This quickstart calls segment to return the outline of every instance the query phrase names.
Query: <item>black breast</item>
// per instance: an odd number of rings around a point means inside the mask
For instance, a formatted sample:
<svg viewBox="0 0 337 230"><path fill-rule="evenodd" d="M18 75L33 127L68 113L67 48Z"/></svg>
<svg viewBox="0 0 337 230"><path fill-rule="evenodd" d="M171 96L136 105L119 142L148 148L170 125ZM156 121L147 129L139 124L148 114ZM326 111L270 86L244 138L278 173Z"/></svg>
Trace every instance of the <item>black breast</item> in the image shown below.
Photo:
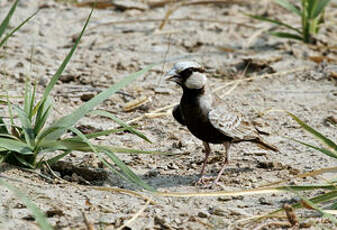
<svg viewBox="0 0 337 230"><path fill-rule="evenodd" d="M185 122L180 106L181 105L176 105L173 110L172 113L173 116L180 124L185 126L186 125Z"/></svg>
<svg viewBox="0 0 337 230"><path fill-rule="evenodd" d="M231 141L233 138L226 136L213 126L210 122L208 118L208 112L212 109L200 105L200 99L204 94L192 94L196 92L191 92L184 90L183 96L181 100L180 107L186 125L191 133L199 139L203 141L211 143L218 144L222 143L226 141Z"/></svg>

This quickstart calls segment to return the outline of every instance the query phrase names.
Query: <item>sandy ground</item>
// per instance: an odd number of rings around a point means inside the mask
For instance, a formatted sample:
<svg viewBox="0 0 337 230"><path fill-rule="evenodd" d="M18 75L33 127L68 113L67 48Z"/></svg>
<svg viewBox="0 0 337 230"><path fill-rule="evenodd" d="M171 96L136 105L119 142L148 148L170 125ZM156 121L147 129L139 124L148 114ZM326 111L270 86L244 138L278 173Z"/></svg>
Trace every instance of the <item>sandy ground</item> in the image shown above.
<svg viewBox="0 0 337 230"><path fill-rule="evenodd" d="M234 145L231 149L231 162L221 178L219 186L209 189L194 185L200 171L204 155L201 143L175 121L167 109L160 117L139 119L135 124L154 142L150 144L128 133L101 138L98 143L142 149L168 151L180 154L175 156L143 155L118 155L142 178L160 191L181 192L240 191L282 180L319 168L336 166L336 162L327 157L287 140L283 136L294 137L300 140L315 143L313 139L283 112L273 112L260 116L267 109L284 109L292 112L333 140L337 139L336 129L325 120L337 116L337 98L336 79L330 76L337 71L336 39L337 35L337 5L334 1L326 11L327 22L321 29L319 39L333 48L303 45L299 42L276 39L265 33L272 25L250 20L242 13L253 13L275 15L293 24L299 23L297 18L266 0L240 4L191 5L178 8L160 31L159 26L170 5L154 8L146 8L146 3L125 9L114 7L96 10L80 45L53 92L55 103L54 119L71 112L82 103L85 98L98 93L124 77L154 62L162 61L167 63L156 66L146 74L98 107L113 112L125 122L178 102L182 91L173 84L164 81L164 73L178 60L195 60L205 66L212 87L223 101L260 125L260 128L271 134L264 139L280 148L280 153L265 151L252 144L245 143ZM83 215L98 229L114 229L131 219L140 210L138 217L123 229L255 229L286 228L290 224L284 219L271 219L254 222L236 222L280 208L285 203L293 203L298 199L295 195L283 193L251 196L166 198L144 193L157 203L145 205L145 200L131 195L98 190L94 187L85 185L76 175L60 175L71 183L57 179L48 172L38 171L32 172L2 164L0 170L1 177L24 191L48 216L48 220L58 229L87 229ZM23 96L24 77L29 76L39 82L39 94L67 54L90 12L89 8L48 0L25 0L20 3L10 24L12 28L40 8L39 13L9 40L0 53L0 94ZM38 229L28 209L5 188L0 187L0 229ZM329 221L308 210L296 212L302 228L317 229L324 227L332 228ZM66 160L74 165L95 168L101 166L94 155L74 152ZM212 145L213 152L206 174L214 177L221 168L223 145ZM115 188L137 189L110 173L105 181L89 181L89 184ZM86 117L77 124L102 129L117 127L111 120ZM139 98L146 98L147 102L130 112L122 111L126 103ZM0 21L7 13L12 1L0 1ZM320 182L319 178L292 179L293 184ZM311 60L323 55L327 57L321 64ZM248 60L252 61L247 70L246 75L242 75ZM1 106L1 113L6 113Z"/></svg>

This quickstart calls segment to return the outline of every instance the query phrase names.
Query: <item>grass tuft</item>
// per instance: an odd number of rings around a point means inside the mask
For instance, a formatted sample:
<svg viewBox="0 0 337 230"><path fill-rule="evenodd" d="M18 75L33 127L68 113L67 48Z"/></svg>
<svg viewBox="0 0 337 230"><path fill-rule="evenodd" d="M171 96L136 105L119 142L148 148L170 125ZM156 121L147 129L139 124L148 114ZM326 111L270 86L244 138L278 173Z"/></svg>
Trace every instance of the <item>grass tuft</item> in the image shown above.
<svg viewBox="0 0 337 230"><path fill-rule="evenodd" d="M247 15L253 18L261 21L265 21L276 25L280 27L283 27L288 29L293 32L271 32L270 34L277 37L291 39L300 40L306 43L316 43L315 35L319 32L320 26L324 21L324 10L330 1L331 0L301 0L301 7L298 7L286 0L274 0L277 4L295 14L301 18L301 28L299 29L292 26L279 20L266 17L258 15Z"/></svg>
<svg viewBox="0 0 337 230"><path fill-rule="evenodd" d="M97 105L107 99L113 94L119 90L132 82L138 77L150 70L153 65L148 66L142 70L125 77L119 82L113 85L100 93L68 115L64 116L57 120L46 126L48 118L53 109L53 99L50 94L56 83L70 61L84 33L92 15L93 11L92 9L78 38L58 69L49 82L40 100L37 100L36 93L36 84L32 87L30 81L26 80L23 106L11 103L8 96L4 103L8 105L8 109L10 116L8 123L5 118L0 116L0 162L6 162L15 165L34 169L39 168L46 163L51 164L55 163L73 151L90 152L95 152L105 165L106 165L114 172L131 182L149 191L155 191L155 189L145 183L126 165L114 154L118 152L135 154L137 153L150 154L159 152L146 151L134 149L128 149L120 147L95 145L90 142L89 138L104 136L121 130L116 129L97 132L86 135L82 134L78 129L74 128L75 124L82 118L90 113L99 116L108 117L127 130L148 142L151 142L146 136L137 130L106 111L94 110ZM16 1L1 28L5 27L14 11L18 1ZM74 138L64 137L67 131L71 131L78 136ZM54 152L58 150L62 152L55 157L48 157L48 153ZM19 126L14 124L17 118L21 122Z"/></svg>

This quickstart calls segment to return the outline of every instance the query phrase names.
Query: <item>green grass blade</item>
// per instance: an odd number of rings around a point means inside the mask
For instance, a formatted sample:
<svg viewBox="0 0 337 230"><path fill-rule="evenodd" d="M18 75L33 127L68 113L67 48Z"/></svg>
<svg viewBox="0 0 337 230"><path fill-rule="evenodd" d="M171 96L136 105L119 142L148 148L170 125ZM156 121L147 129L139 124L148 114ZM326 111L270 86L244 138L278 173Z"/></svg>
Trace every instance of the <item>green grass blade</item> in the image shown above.
<svg viewBox="0 0 337 230"><path fill-rule="evenodd" d="M25 24L38 13L38 11L36 12L25 20L18 26L12 30L9 34L6 35L2 41L0 41L0 48L11 36Z"/></svg>
<svg viewBox="0 0 337 230"><path fill-rule="evenodd" d="M24 110L23 110L19 107L17 105L13 105L13 107L17 114L22 126L22 128L32 128L31 123L29 119L27 114L26 114Z"/></svg>
<svg viewBox="0 0 337 230"><path fill-rule="evenodd" d="M23 193L14 186L8 183L1 179L0 180L0 185L7 187L7 188L15 194L15 196L19 198L27 207L32 213L32 214L42 230L53 230L53 228L49 223L45 214Z"/></svg>
<svg viewBox="0 0 337 230"><path fill-rule="evenodd" d="M314 197L309 199L309 201L315 204L318 203L326 202L328 201L335 200L337 196L337 191L333 191L320 195ZM278 209L269 213L266 215L263 216L273 215L278 213L282 211L284 211L283 207L282 209ZM298 202L292 205L290 205L294 208L300 208L302 207L302 203L300 202Z"/></svg>
<svg viewBox="0 0 337 230"><path fill-rule="evenodd" d="M10 118L10 126L13 127L15 126L14 121L14 117L12 107L12 103L10 102L8 92L7 93L7 97L8 107L8 111Z"/></svg>
<svg viewBox="0 0 337 230"><path fill-rule="evenodd" d="M11 134L6 134L0 133L0 137L3 137L16 140L22 142L20 141L22 140L17 137ZM21 128L20 127L16 127L15 125L16 130L21 130Z"/></svg>
<svg viewBox="0 0 337 230"><path fill-rule="evenodd" d="M38 135L45 124L50 113L52 109L52 100L48 95L47 98L39 103L39 107L38 107L35 121L34 130L35 135Z"/></svg>
<svg viewBox="0 0 337 230"><path fill-rule="evenodd" d="M128 166L123 163L114 153L108 150L104 150L103 153L109 158L117 165L130 181L131 181L145 189L152 192L156 192L156 188L155 190L152 186L150 186L141 180L141 178L140 178L130 170Z"/></svg>
<svg viewBox="0 0 337 230"><path fill-rule="evenodd" d="M106 111L100 110L95 110L97 111L92 111L91 114L99 115L105 117L107 117L111 119L117 123L118 124L125 128L126 128L132 133L136 135L150 143L152 143L145 135L127 124L115 116L113 114Z"/></svg>
<svg viewBox="0 0 337 230"><path fill-rule="evenodd" d="M18 5L19 0L16 0L12 6L10 10L5 18L2 22L0 26L0 39L1 37L4 33L8 25L10 20L16 9L17 3Z"/></svg>
<svg viewBox="0 0 337 230"><path fill-rule="evenodd" d="M129 180L124 174L115 169L115 167L110 163L102 157L99 154L98 156L101 161L102 161L105 166L109 168L112 172L116 174L127 181Z"/></svg>
<svg viewBox="0 0 337 230"><path fill-rule="evenodd" d="M155 191L155 189L145 183L135 174L130 170L128 166L125 165L115 154L108 150L103 149L105 150L101 151L106 154L121 170L129 180L130 181L142 187L147 190L151 191ZM85 143L99 156L98 152L96 147L90 143L90 140L86 138L84 134L77 129L75 128L71 128L70 130L79 136L83 141Z"/></svg>
<svg viewBox="0 0 337 230"><path fill-rule="evenodd" d="M42 142L46 141L43 139L50 134L54 132L55 132L60 129L62 130L65 128L61 127L51 127L47 128L46 130L44 130L38 134L37 138L38 140L36 145L41 145L41 141ZM57 139L56 137L55 139ZM48 143L48 140L47 141Z"/></svg>
<svg viewBox="0 0 337 230"><path fill-rule="evenodd" d="M158 155L172 155L172 153L168 152L152 151L142 150L126 148L119 147L105 146L95 146L98 148L111 151L112 152L120 153L135 154L141 154Z"/></svg>
<svg viewBox="0 0 337 230"><path fill-rule="evenodd" d="M23 155L32 155L33 153L31 148L26 144L22 142L16 140L5 138L0 138L0 147L1 147L14 152L17 152Z"/></svg>
<svg viewBox="0 0 337 230"><path fill-rule="evenodd" d="M23 156L16 153L12 153L14 157L15 157L17 161L21 163L23 166L33 169L35 168L34 165L29 162L24 158L23 157ZM33 159L32 157L31 159ZM16 164L17 166L17 163Z"/></svg>
<svg viewBox="0 0 337 230"><path fill-rule="evenodd" d="M294 193L298 195L296 196L298 196L311 207L317 211L323 216L321 217L325 217L329 219L334 223L337 224L337 220L334 216L330 214L325 212L324 210L319 207L313 202L296 192Z"/></svg>
<svg viewBox="0 0 337 230"><path fill-rule="evenodd" d="M292 138L289 138L292 140L303 145L319 151L326 155L330 157L336 158L337 160L337 154L324 148L320 148L306 143Z"/></svg>
<svg viewBox="0 0 337 230"><path fill-rule="evenodd" d="M46 163L49 165L53 165L54 164L70 153L72 152L69 150L65 151L65 152L58 155L47 160L46 159Z"/></svg>
<svg viewBox="0 0 337 230"><path fill-rule="evenodd" d="M24 136L26 141L30 146L34 146L35 144L35 137L31 122L28 117L24 110L23 110L19 107L15 105L13 105L13 107L17 113L22 125L22 128L24 132Z"/></svg>
<svg viewBox="0 0 337 230"><path fill-rule="evenodd" d="M86 138L84 134L79 130L76 128L72 127L68 129L71 130L73 132L82 139L83 144L85 144L89 146L91 150L97 154L97 150L94 145L91 144L90 140Z"/></svg>
<svg viewBox="0 0 337 230"><path fill-rule="evenodd" d="M324 9L330 1L331 0L319 0L316 2L318 3L314 5L316 6L312 9L310 16L311 19L315 19L317 17L322 13Z"/></svg>
<svg viewBox="0 0 337 230"><path fill-rule="evenodd" d="M15 139L17 137L13 136L6 131L8 130L4 130L4 133L1 132L1 128L2 128L5 126L0 124L0 137L7 137L11 139Z"/></svg>
<svg viewBox="0 0 337 230"><path fill-rule="evenodd" d="M46 142L39 146L44 147L48 147L46 146L52 147L58 150L61 150L70 149L74 151L78 151L89 152L91 151L90 145L89 147L87 143L77 139L69 139L71 138L63 140L57 141ZM142 150L126 148L109 146L95 145L94 146L100 151L102 151L107 150L113 152L129 154L139 154L160 155L173 155L173 154L169 152L153 151Z"/></svg>
<svg viewBox="0 0 337 230"><path fill-rule="evenodd" d="M29 111L27 113L29 117L29 118L31 121L34 115L33 111L35 99L36 93L36 88L37 84L34 84L32 95L31 97Z"/></svg>
<svg viewBox="0 0 337 230"><path fill-rule="evenodd" d="M5 163L5 161L7 157L7 153L9 152L4 153L6 152L0 152L0 163L1 165L4 161Z"/></svg>
<svg viewBox="0 0 337 230"><path fill-rule="evenodd" d="M291 25L284 23L278 20L272 19L265 17L257 15L249 15L248 13L247 17L248 16L255 19L262 21L264 21L272 23L277 25L282 26L297 32L297 33L302 34L300 30L296 28L291 26Z"/></svg>
<svg viewBox="0 0 337 230"><path fill-rule="evenodd" d="M271 35L276 37L289 39L302 40L304 39L300 36L296 34L284 32L270 32Z"/></svg>
<svg viewBox="0 0 337 230"><path fill-rule="evenodd" d="M0 134L9 134L9 133L7 129L6 125L3 120L4 119L0 117Z"/></svg>
<svg viewBox="0 0 337 230"><path fill-rule="evenodd" d="M307 17L310 18L311 18L312 13L314 8L316 8L317 4L317 0L307 0L303 3L302 2L302 7L306 9L302 9L305 10L306 10L307 14ZM318 0L319 1L321 0Z"/></svg>
<svg viewBox="0 0 337 230"><path fill-rule="evenodd" d="M0 99L0 104L2 104L7 105L8 103L8 102Z"/></svg>
<svg viewBox="0 0 337 230"><path fill-rule="evenodd" d="M85 135L86 138L91 139L103 136L106 136L111 134L116 133L122 132L128 130L128 128L121 128L117 129L112 129L96 132L88 134ZM79 137L71 137L73 138L68 138L64 140L72 140L76 141L76 140L78 141L82 139Z"/></svg>
<svg viewBox="0 0 337 230"><path fill-rule="evenodd" d="M80 34L76 40L72 48L54 75L48 84L44 92L43 96L41 100L44 101L50 93L54 86L64 70L66 66L69 62L73 54L76 49L83 34L88 24L93 12L93 9L92 9L88 17L82 30Z"/></svg>
<svg viewBox="0 0 337 230"><path fill-rule="evenodd" d="M50 113L52 110L52 106L50 106L52 105L48 106L47 110L43 113L42 117L38 117L38 120L37 118L36 123L34 128L34 132L37 136L39 134L41 130L44 126Z"/></svg>
<svg viewBox="0 0 337 230"><path fill-rule="evenodd" d="M79 151L88 152L92 150L90 148L85 142L77 140L72 140L66 139L68 140L62 140L52 141L54 140L47 141L43 141L39 146L42 148L53 148L59 150L66 150Z"/></svg>
<svg viewBox="0 0 337 230"><path fill-rule="evenodd" d="M24 101L24 111L28 116L29 112L31 105L30 106L32 96L31 87L30 88L29 83L27 79L26 80L25 84Z"/></svg>
<svg viewBox="0 0 337 230"><path fill-rule="evenodd" d="M81 139L75 138L68 138L63 140L51 141L46 141L42 142L39 146L42 148L53 148L56 150L64 150L69 149L73 151L79 151L88 152L92 151L90 147L87 143L83 141L83 138L78 137ZM95 145L93 146L99 150L97 151L103 151L105 150L113 152L131 154L136 154L167 155L175 155L169 152L153 151L151 151L134 149L109 146ZM85 135L83 136L87 139L88 139Z"/></svg>
<svg viewBox="0 0 337 230"><path fill-rule="evenodd" d="M326 137L322 134L311 127L297 117L293 114L289 112L287 112L288 114L289 115L303 128L314 136L319 140L321 141L330 148L336 153L337 153L337 146L333 141Z"/></svg>
<svg viewBox="0 0 337 230"><path fill-rule="evenodd" d="M275 2L284 8L298 15L299 16L301 16L301 12L300 11L296 6L285 0L274 0Z"/></svg>
<svg viewBox="0 0 337 230"><path fill-rule="evenodd" d="M67 129L75 124L78 120L82 118L96 106L105 100L109 98L112 94L116 92L120 89L127 85L138 77L150 70L154 65L149 65L147 67L124 78L119 82L115 84L109 88L103 91L87 102L81 106L72 113L58 120L52 124L50 128L58 128L57 130L52 132L53 133L48 134L47 139L56 139L60 137Z"/></svg>

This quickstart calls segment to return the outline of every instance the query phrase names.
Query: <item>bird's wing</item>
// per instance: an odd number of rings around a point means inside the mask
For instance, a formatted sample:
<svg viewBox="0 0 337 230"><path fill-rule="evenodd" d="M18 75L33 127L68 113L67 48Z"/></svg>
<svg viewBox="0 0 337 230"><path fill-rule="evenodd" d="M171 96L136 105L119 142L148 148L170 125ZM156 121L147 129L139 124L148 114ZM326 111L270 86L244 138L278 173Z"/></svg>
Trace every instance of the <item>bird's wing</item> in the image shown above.
<svg viewBox="0 0 337 230"><path fill-rule="evenodd" d="M225 135L231 137L235 140L252 140L257 138L258 136L256 129L248 122L243 120L240 116L240 115L234 112L226 110L221 107L218 107L218 108L211 110L208 115L210 121L213 126L219 130Z"/></svg>
<svg viewBox="0 0 337 230"><path fill-rule="evenodd" d="M185 120L181 111L180 105L176 105L173 109L172 113L174 118L182 125L185 125Z"/></svg>

